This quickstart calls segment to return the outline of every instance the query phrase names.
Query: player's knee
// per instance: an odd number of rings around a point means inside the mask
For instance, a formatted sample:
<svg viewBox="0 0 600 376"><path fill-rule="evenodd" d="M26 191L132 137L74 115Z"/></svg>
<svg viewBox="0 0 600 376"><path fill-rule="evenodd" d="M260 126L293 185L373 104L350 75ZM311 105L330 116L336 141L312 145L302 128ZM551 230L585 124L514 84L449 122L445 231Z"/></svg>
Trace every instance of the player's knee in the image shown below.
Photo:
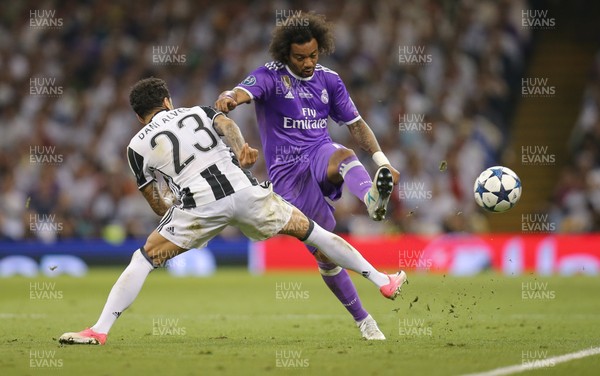
<svg viewBox="0 0 600 376"><path fill-rule="evenodd" d="M162 267L166 266L166 262L180 253L178 249L170 249L167 247L159 247L153 246L147 242L145 246L142 248L142 252L146 258L155 268Z"/></svg>
<svg viewBox="0 0 600 376"><path fill-rule="evenodd" d="M355 153L352 149L340 148L334 152L329 161L327 173L329 180L334 183L338 183L342 181L343 177L340 172L340 167L341 163L349 158L355 157Z"/></svg>
<svg viewBox="0 0 600 376"><path fill-rule="evenodd" d="M345 159L350 158L356 156L355 152L351 149L347 148L340 148L333 154L337 157L336 158L338 164L345 160Z"/></svg>
<svg viewBox="0 0 600 376"><path fill-rule="evenodd" d="M294 207L292 211L292 214L289 220L282 230L280 230L279 234L289 235L297 238L304 241L307 236L310 229L310 222L306 216L298 209Z"/></svg>
<svg viewBox="0 0 600 376"><path fill-rule="evenodd" d="M322 276L327 277L333 277L339 274L344 270L339 266L332 264L327 263L328 268L325 268L319 267L319 271ZM332 265L330 269L329 266L331 265Z"/></svg>
<svg viewBox="0 0 600 376"><path fill-rule="evenodd" d="M156 267L160 267L165 266L167 261L185 251L185 250L177 246L162 236L155 230L147 239L145 244L142 248L146 258Z"/></svg>
<svg viewBox="0 0 600 376"><path fill-rule="evenodd" d="M313 255L318 262L327 263L331 263L331 262L328 257L319 250L317 250Z"/></svg>

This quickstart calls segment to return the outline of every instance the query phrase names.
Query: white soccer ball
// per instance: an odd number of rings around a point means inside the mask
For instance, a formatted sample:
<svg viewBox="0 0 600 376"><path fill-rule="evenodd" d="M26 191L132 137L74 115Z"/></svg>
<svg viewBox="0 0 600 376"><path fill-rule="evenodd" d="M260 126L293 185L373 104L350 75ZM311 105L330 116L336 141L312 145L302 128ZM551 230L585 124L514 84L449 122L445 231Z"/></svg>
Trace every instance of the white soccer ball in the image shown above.
<svg viewBox="0 0 600 376"><path fill-rule="evenodd" d="M522 191L522 187L520 179L515 172L506 167L500 166L494 166L483 171L476 180L474 186L474 197L477 204L486 210L493 212L504 212L512 208L519 201Z"/></svg>

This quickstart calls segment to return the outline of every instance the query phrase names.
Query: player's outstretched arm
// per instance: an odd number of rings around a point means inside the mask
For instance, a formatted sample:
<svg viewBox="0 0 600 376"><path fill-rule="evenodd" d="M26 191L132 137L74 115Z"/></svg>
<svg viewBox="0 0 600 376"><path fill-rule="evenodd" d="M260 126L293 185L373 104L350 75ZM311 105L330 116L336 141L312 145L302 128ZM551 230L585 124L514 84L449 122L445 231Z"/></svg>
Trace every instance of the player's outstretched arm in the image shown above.
<svg viewBox="0 0 600 376"><path fill-rule="evenodd" d="M237 105L251 102L251 98L247 93L242 90L236 89L228 90L221 93L215 103L215 108L222 112L227 113L237 107Z"/></svg>
<svg viewBox="0 0 600 376"><path fill-rule="evenodd" d="M253 166L258 157L258 150L250 147L245 141L237 124L232 120L223 115L215 116L214 127L218 134L224 137L226 143L231 148L238 159L242 168L249 168Z"/></svg>
<svg viewBox="0 0 600 376"><path fill-rule="evenodd" d="M348 125L348 128L353 138L358 144L361 149L371 154L376 164L380 167L384 165L388 167L392 174L394 183L398 185L400 173L392 166L383 153L372 130L363 119L360 119L355 122Z"/></svg>
<svg viewBox="0 0 600 376"><path fill-rule="evenodd" d="M166 213L168 209L172 206L173 202L168 199L169 198L164 198L160 191L158 184L154 180L153 182L145 186L141 190L141 192L149 204L152 209L157 215L162 216Z"/></svg>

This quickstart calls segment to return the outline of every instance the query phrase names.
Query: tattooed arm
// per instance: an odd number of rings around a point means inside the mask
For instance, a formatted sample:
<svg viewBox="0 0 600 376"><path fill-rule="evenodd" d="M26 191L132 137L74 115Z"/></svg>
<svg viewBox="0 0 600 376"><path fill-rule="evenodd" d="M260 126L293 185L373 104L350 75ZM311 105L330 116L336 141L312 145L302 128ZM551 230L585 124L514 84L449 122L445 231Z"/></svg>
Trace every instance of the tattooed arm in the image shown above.
<svg viewBox="0 0 600 376"><path fill-rule="evenodd" d="M250 147L245 141L238 126L234 121L223 115L220 115L214 118L214 127L218 134L224 137L226 143L231 148L238 159L242 168L250 168L256 161L258 157L258 150Z"/></svg>
<svg viewBox="0 0 600 376"><path fill-rule="evenodd" d="M353 138L358 144L361 149L371 154L372 155L378 152L381 154L381 149L376 138L374 134L370 128L362 118L355 122L348 125L348 128ZM388 163L384 163L390 170L393 176L394 184L398 184L399 180L399 172L393 167Z"/></svg>
<svg viewBox="0 0 600 376"><path fill-rule="evenodd" d="M155 181L151 182L153 183L148 184L141 189L141 192L147 201L154 212L159 216L163 216L172 205L173 201L169 198L162 195L159 189L159 184Z"/></svg>
<svg viewBox="0 0 600 376"><path fill-rule="evenodd" d="M370 128L362 118L355 122L348 125L348 128L354 140L357 142L361 149L367 152L371 155L378 151L382 151L376 139L374 134Z"/></svg>

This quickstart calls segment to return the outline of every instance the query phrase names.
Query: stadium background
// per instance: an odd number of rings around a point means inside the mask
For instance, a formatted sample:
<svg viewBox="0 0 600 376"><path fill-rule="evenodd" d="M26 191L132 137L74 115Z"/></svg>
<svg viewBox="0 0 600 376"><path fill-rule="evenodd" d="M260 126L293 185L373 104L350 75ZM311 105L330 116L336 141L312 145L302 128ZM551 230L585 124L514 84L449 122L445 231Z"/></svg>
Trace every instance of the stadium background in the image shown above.
<svg viewBox="0 0 600 376"><path fill-rule="evenodd" d="M493 242L493 233L507 233L520 237L594 233L600 228L600 59L598 53L597 4L591 1L545 2L518 0L486 1L278 1L221 2L176 0L172 1L34 1L4 2L0 7L0 256L27 255L37 260L46 253L75 254L92 263L124 262L159 221L137 190L125 158L125 147L139 126L128 105L128 88L139 78L152 75L167 80L176 106L212 104L219 93L241 81L250 71L270 60L267 49L273 27L297 10L310 10L325 14L335 25L336 53L321 57L320 63L338 72L393 165L401 171L401 183L393 195L387 222L371 223L362 204L348 193L337 204L338 232L358 236L443 236L447 234L481 234L480 239ZM507 214L489 216L474 206L471 187L480 170L501 163L515 170L523 180L524 194L518 206ZM218 264L245 264L252 245L231 228L212 244ZM238 108L231 114L252 146L260 147L252 105ZM333 139L354 149L371 172L375 165L351 141L347 130L330 123ZM596 249L584 263L593 272L600 264ZM267 179L261 160L252 170L259 179ZM386 244L398 251L398 237Z"/></svg>
<svg viewBox="0 0 600 376"><path fill-rule="evenodd" d="M143 1L0 1L0 275L25 274L0 279L0 374L5 375L109 374L328 375L389 375L508 374L538 367L528 374L561 375L596 375L600 366L598 279L600 271L599 204L600 73L598 0L457 0L238 1L178 0ZM212 274L211 254L219 267L210 278L174 278L162 268L153 272L136 301L112 328L107 347L57 346L58 335L93 323L115 278L158 221L136 189L125 158L125 146L139 126L128 105L128 88L141 77L152 75L168 80L176 105L212 104L218 93L237 84L250 71L270 60L266 52L272 28L298 9L324 13L335 25L337 51L320 62L340 73L364 118L377 134L384 151L403 175L394 196L388 221L378 225L366 219L364 207L349 194L336 204L340 231L381 270L407 269L411 282L394 302L382 298L368 281L351 272L362 301L389 340L364 342L350 317L323 284L312 260L299 242L281 237L264 243L250 243L232 228L210 244L210 251L190 251L191 259L174 258L172 266ZM473 178L482 168L499 163L514 169L523 180L524 194L517 206L505 214L491 216L474 207L471 192ZM243 106L232 113L250 143L259 147L252 106ZM331 123L333 138L355 149L370 172L376 166L350 142L347 131ZM262 160L252 171L262 180L266 177ZM247 268L255 272L270 271L256 278Z"/></svg>

